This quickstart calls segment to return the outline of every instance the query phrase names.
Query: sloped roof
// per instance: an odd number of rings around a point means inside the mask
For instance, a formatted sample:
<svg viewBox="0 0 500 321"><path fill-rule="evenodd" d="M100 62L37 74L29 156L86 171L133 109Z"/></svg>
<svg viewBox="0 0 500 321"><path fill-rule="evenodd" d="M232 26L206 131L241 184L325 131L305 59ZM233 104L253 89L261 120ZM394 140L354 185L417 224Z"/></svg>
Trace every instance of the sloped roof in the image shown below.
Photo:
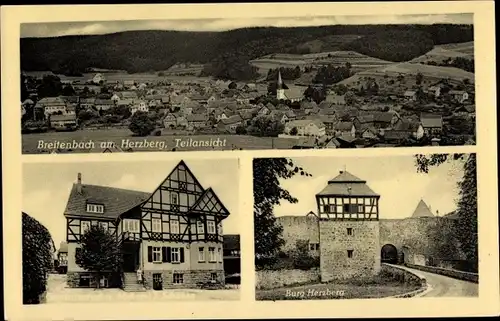
<svg viewBox="0 0 500 321"><path fill-rule="evenodd" d="M420 119L421 123L424 128L441 128L443 124L443 120L441 115L431 114L421 114Z"/></svg>
<svg viewBox="0 0 500 321"><path fill-rule="evenodd" d="M434 217L427 204L421 199L411 217L413 218L428 217Z"/></svg>
<svg viewBox="0 0 500 321"><path fill-rule="evenodd" d="M81 193L78 192L77 187L77 182L72 187L64 214L66 216L84 216L101 217L111 219L115 219L123 213L133 208L148 199L151 193L123 189L104 186L81 184ZM87 202L104 205L104 213L88 213L86 209Z"/></svg>
<svg viewBox="0 0 500 321"><path fill-rule="evenodd" d="M332 179L328 181L328 185L320 192L316 195L333 196L374 196L376 197L380 195L376 193L365 183L367 182L363 180L346 171L340 171L338 175Z"/></svg>

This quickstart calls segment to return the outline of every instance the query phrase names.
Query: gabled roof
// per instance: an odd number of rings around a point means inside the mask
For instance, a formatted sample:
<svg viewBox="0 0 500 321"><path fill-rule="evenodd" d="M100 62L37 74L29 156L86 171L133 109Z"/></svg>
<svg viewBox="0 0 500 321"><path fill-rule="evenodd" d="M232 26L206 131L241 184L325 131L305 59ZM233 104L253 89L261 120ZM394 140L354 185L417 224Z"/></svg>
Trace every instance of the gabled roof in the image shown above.
<svg viewBox="0 0 500 321"><path fill-rule="evenodd" d="M441 115L431 114L421 114L420 119L421 123L424 128L441 128L443 124L443 120Z"/></svg>
<svg viewBox="0 0 500 321"><path fill-rule="evenodd" d="M139 205L146 200L152 194L143 192L104 186L81 184L81 193L78 192L78 183L74 183L72 187L64 214L66 216L100 217L110 219L116 219L123 213ZM97 204L104 205L104 213L100 214L96 213L87 213L86 207L87 202Z"/></svg>
<svg viewBox="0 0 500 321"><path fill-rule="evenodd" d="M340 171L339 175L328 181L328 185L320 192L316 196L368 196L379 197L380 195L376 193L367 185L365 181L361 179L346 171Z"/></svg>
<svg viewBox="0 0 500 321"><path fill-rule="evenodd" d="M427 204L421 199L411 217L413 218L428 217L434 217Z"/></svg>
<svg viewBox="0 0 500 321"><path fill-rule="evenodd" d="M228 211L217 196L211 187L210 187L202 194L193 206L189 210L189 212L205 212L217 213L224 216L230 215Z"/></svg>

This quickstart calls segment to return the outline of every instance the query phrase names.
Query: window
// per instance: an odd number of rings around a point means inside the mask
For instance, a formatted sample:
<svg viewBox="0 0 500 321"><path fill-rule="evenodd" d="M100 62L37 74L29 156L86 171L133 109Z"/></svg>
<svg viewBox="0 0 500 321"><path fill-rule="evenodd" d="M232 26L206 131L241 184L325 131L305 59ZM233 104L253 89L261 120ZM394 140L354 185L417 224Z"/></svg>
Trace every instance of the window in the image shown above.
<svg viewBox="0 0 500 321"><path fill-rule="evenodd" d="M319 250L320 246L320 244L318 243L315 244L315 249L318 250Z"/></svg>
<svg viewBox="0 0 500 321"><path fill-rule="evenodd" d="M198 262L204 262L205 260L205 254L204 247L200 247L198 250Z"/></svg>
<svg viewBox="0 0 500 321"><path fill-rule="evenodd" d="M223 262L223 258L221 248L218 248L218 254L219 262Z"/></svg>
<svg viewBox="0 0 500 321"><path fill-rule="evenodd" d="M353 213L357 213L358 208L357 204L344 204L343 207L343 211L344 213L348 213L352 214Z"/></svg>
<svg viewBox="0 0 500 321"><path fill-rule="evenodd" d="M179 221L172 220L171 222L170 220L170 232L173 234L179 234Z"/></svg>
<svg viewBox="0 0 500 321"><path fill-rule="evenodd" d="M102 276L100 280L100 287L108 287L108 278L106 276Z"/></svg>
<svg viewBox="0 0 500 321"><path fill-rule="evenodd" d="M347 250L347 254L348 258L352 258L353 256L353 250Z"/></svg>
<svg viewBox="0 0 500 321"><path fill-rule="evenodd" d="M162 231L161 226L161 219L155 218L153 218L152 221L152 232L160 232Z"/></svg>
<svg viewBox="0 0 500 321"><path fill-rule="evenodd" d="M103 205L95 204L87 204L87 212L92 213L104 213L104 207Z"/></svg>
<svg viewBox="0 0 500 321"><path fill-rule="evenodd" d="M214 234L216 233L215 226L215 222L213 221L207 221L207 229L209 234Z"/></svg>
<svg viewBox="0 0 500 321"><path fill-rule="evenodd" d="M215 248L213 247L209 247L209 262L216 262L215 252Z"/></svg>
<svg viewBox="0 0 500 321"><path fill-rule="evenodd" d="M174 263L179 263L180 261L180 252L179 248L171 248L171 262Z"/></svg>
<svg viewBox="0 0 500 321"><path fill-rule="evenodd" d="M347 228L347 235L353 235L353 229L351 228Z"/></svg>
<svg viewBox="0 0 500 321"><path fill-rule="evenodd" d="M315 244L311 243L310 242L309 247L311 251L314 250L315 250Z"/></svg>
<svg viewBox="0 0 500 321"><path fill-rule="evenodd" d="M179 204L179 200L178 193L172 192L171 195L171 204L179 205L177 204Z"/></svg>
<svg viewBox="0 0 500 321"><path fill-rule="evenodd" d="M181 273L173 273L173 283L176 284L182 284L184 280L183 278L183 274Z"/></svg>
<svg viewBox="0 0 500 321"><path fill-rule="evenodd" d="M103 228L104 230L108 230L108 222L99 222L99 226Z"/></svg>
<svg viewBox="0 0 500 321"><path fill-rule="evenodd" d="M204 234L204 223L201 221L197 221L197 230L198 234Z"/></svg>
<svg viewBox="0 0 500 321"><path fill-rule="evenodd" d="M81 221L81 228L82 234L89 230L91 225L89 221Z"/></svg>
<svg viewBox="0 0 500 321"><path fill-rule="evenodd" d="M162 262L161 253L161 248L159 247L153 247L153 261L154 263L158 263Z"/></svg>
<svg viewBox="0 0 500 321"><path fill-rule="evenodd" d="M217 280L217 273L211 273L211 278L210 278L212 282L216 282Z"/></svg>
<svg viewBox="0 0 500 321"><path fill-rule="evenodd" d="M218 235L223 235L222 224L223 223L219 223L218 226Z"/></svg>
<svg viewBox="0 0 500 321"><path fill-rule="evenodd" d="M139 224L139 220L131 219L124 219L123 222L123 226L124 232L140 233Z"/></svg>

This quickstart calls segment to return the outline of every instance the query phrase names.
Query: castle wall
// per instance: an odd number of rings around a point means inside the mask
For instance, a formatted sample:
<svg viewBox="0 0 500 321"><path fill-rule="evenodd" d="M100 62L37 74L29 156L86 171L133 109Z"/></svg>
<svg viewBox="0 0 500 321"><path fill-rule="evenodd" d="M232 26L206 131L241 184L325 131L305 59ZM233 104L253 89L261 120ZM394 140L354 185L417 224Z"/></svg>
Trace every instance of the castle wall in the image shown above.
<svg viewBox="0 0 500 321"><path fill-rule="evenodd" d="M337 221L329 220L327 221L320 221L319 225L320 231L320 259L321 281L326 282L331 280L362 276L373 275L377 274L380 270L379 221ZM348 235L347 228L352 228L352 235ZM348 251L352 251L352 257L348 257Z"/></svg>
<svg viewBox="0 0 500 321"><path fill-rule="evenodd" d="M283 216L277 218L277 222L283 227L283 232L282 236L286 243L281 249L286 252L294 249L298 240L307 240L311 244L319 244L319 232L318 219L313 216ZM319 255L319 250L310 251L312 255Z"/></svg>

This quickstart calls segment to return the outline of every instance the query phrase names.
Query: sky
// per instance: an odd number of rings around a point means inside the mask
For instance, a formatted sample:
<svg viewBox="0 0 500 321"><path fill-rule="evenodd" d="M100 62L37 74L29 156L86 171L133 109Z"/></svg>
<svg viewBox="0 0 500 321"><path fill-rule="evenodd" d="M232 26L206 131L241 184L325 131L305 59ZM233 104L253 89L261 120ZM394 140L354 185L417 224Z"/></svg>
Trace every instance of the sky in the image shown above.
<svg viewBox="0 0 500 321"><path fill-rule="evenodd" d="M293 204L283 201L280 205L275 207L274 212L276 216L291 215L306 215L310 210L317 214L317 207L315 197L326 185L328 181L338 175L340 170L344 170L365 181L372 190L380 195L379 212L379 219L402 219L412 215L421 198L430 206L434 215L438 209L440 215L444 215L456 209L456 201L458 197L458 189L457 185L463 175L463 169L461 161L451 161L431 169L428 174L422 173L417 173L413 156L392 156L390 157L364 157L350 158L302 157L292 158L294 164L301 166L312 175L312 177L294 176L293 178L281 181L281 186L287 190L298 199L298 203Z"/></svg>
<svg viewBox="0 0 500 321"><path fill-rule="evenodd" d="M49 163L27 163L23 165L23 211L36 219L47 228L51 234L57 249L60 243L66 239L66 219L63 215L73 183L77 182L77 173L82 173L82 183L86 184L107 186L149 192L153 192L179 162L180 161L123 162ZM223 230L225 234L240 234L239 225L239 214L238 191L238 173L239 167L238 160L219 159L215 160L189 160L185 161L204 189L211 187L231 214L223 222Z"/></svg>
<svg viewBox="0 0 500 321"><path fill-rule="evenodd" d="M444 23L473 24L473 14L436 14L434 15L384 15L362 16L358 15L344 16L287 17L267 18L237 18L196 19L146 20L94 21L82 22L25 23L21 25L21 37L52 37L68 35L78 35L101 34L135 30L168 30L191 31L223 31L246 27L264 26L285 27L336 25L369 24L423 24Z"/></svg>

